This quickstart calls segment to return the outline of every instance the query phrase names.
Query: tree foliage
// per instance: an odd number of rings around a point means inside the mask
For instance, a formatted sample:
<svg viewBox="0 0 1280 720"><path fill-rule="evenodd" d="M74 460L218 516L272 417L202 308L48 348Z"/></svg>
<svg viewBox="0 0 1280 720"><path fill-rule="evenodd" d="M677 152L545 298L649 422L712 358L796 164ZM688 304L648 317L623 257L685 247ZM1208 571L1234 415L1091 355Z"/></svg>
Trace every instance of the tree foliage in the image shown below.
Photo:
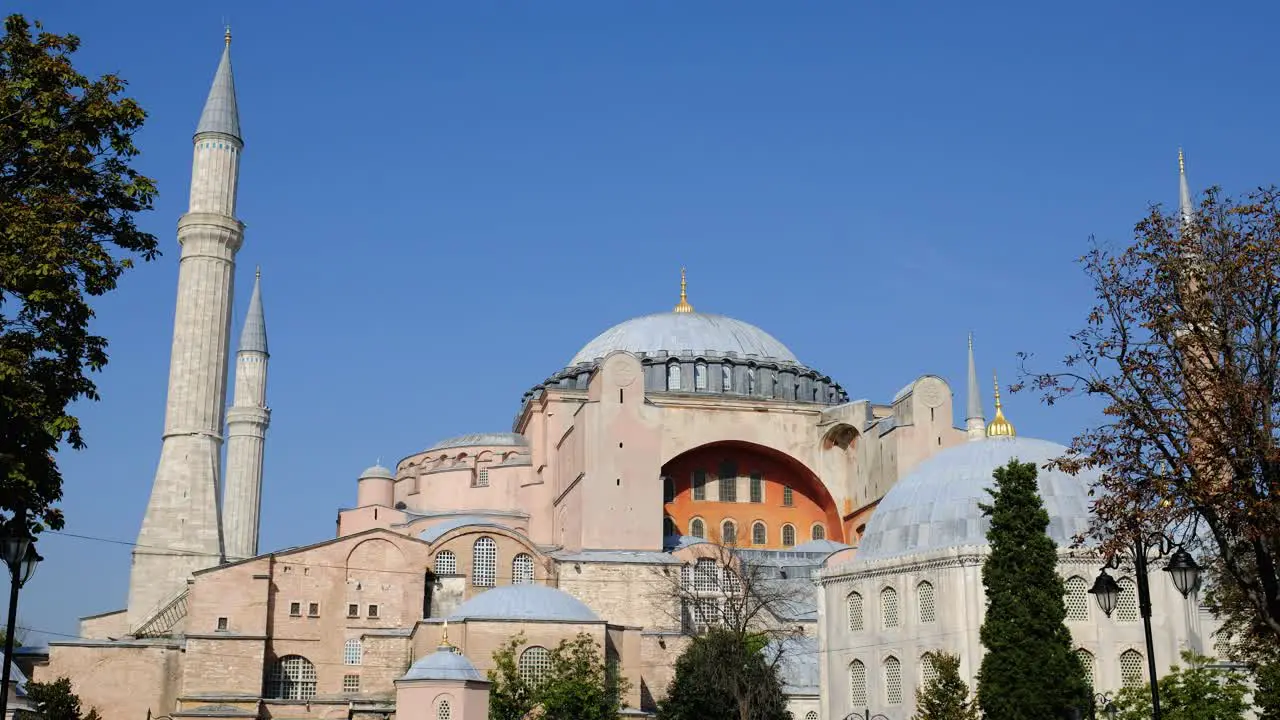
<svg viewBox="0 0 1280 720"><path fill-rule="evenodd" d="M989 605L979 636L986 649L978 679L978 703L987 720L1044 720L1070 718L1077 709L1087 707L1091 694L1081 666L1073 651L1070 633L1065 624L1065 586L1057 570L1057 544L1045 533L1050 520L1038 494L1036 465L1013 460L994 472L995 488L989 491L993 503L979 507L992 520L987 537L992 550L983 567L983 582Z"/></svg>
<svg viewBox="0 0 1280 720"><path fill-rule="evenodd" d="M1273 660L1253 668L1254 674L1254 687L1252 698L1257 720L1280 720L1280 661Z"/></svg>
<svg viewBox="0 0 1280 720"><path fill-rule="evenodd" d="M913 720L981 720L976 701L971 699L969 688L960 675L960 659L958 655L937 651L925 653L926 658L933 664L936 674L925 686L916 690L916 714Z"/></svg>
<svg viewBox="0 0 1280 720"><path fill-rule="evenodd" d="M726 628L716 628L694 638L676 662L674 679L664 700L659 703L658 720L791 720L791 715L786 709L776 657L772 663L767 653L761 651L760 637L753 640Z"/></svg>
<svg viewBox="0 0 1280 720"><path fill-rule="evenodd" d="M1060 372L1029 373L1022 383L1039 390L1050 405L1069 395L1091 395L1105 402L1104 422L1077 437L1057 466L1072 473L1090 466L1102 470L1092 532L1112 551L1139 532L1172 531L1183 540L1202 535L1215 593L1212 603L1226 620L1228 632L1244 640L1235 646L1273 656L1280 645L1280 455L1276 432L1280 411L1280 189L1262 188L1236 201L1211 188L1186 215L1165 215L1157 205L1136 226L1132 244L1114 251L1096 245L1080 259L1098 297L1081 330L1070 336L1075 346Z"/></svg>
<svg viewBox="0 0 1280 720"><path fill-rule="evenodd" d="M40 720L102 720L95 707L83 714L79 697L73 692L69 678L62 677L50 683L28 682L25 687L28 701L38 710Z"/></svg>
<svg viewBox="0 0 1280 720"><path fill-rule="evenodd" d="M495 666L487 675L491 683L489 713L490 720L520 720L531 716L572 720L615 720L623 706L622 699L629 689L629 680L620 676L616 667L606 661L599 645L591 635L581 632L575 638L561 641L558 646L550 650L550 669L541 678L527 679L519 672L519 654L526 641L522 634L515 636L493 654Z"/></svg>
<svg viewBox="0 0 1280 720"><path fill-rule="evenodd" d="M1243 673L1208 666L1213 660L1185 650L1181 655L1186 667L1173 666L1170 672L1159 679L1160 698L1162 717L1166 720L1244 720L1248 707L1246 700L1249 690ZM1118 711L1117 720L1146 720L1152 716L1151 690L1148 684L1125 687L1117 694L1115 702Z"/></svg>
<svg viewBox="0 0 1280 720"><path fill-rule="evenodd" d="M75 69L71 59L81 43L76 36L50 34L16 14L5 19L5 35L0 40L0 510L33 529L62 527L62 515L53 505L61 498L61 475L54 455L63 441L77 450L85 445L78 420L67 409L76 400L98 398L95 384L87 374L107 364L106 340L89 332L93 314L87 299L113 290L135 254L148 261L157 255L155 237L136 228L134 214L151 208L155 192L154 182L129 166L138 152L132 139L146 115L134 100L120 97L125 81L110 73L91 81Z"/></svg>

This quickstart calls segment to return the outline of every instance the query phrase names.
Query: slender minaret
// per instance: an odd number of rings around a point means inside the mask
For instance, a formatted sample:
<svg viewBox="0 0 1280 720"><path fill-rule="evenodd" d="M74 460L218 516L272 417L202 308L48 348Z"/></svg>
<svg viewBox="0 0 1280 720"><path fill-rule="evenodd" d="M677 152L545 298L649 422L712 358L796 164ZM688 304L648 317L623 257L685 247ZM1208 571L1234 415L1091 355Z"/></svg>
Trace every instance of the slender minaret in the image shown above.
<svg viewBox="0 0 1280 720"><path fill-rule="evenodd" d="M164 430L161 455L147 509L133 554L127 618L132 633L185 590L191 572L219 564L223 559L218 493L229 352L235 254L242 245L243 225L235 217L238 171L242 146L230 56L230 30L226 31L226 44L195 134L189 210L178 222L178 241L181 247L178 285Z"/></svg>
<svg viewBox="0 0 1280 720"><path fill-rule="evenodd" d="M980 440L986 438L986 425L977 374L973 345L973 337L971 332L968 339L968 389L966 427L967 436L969 440Z"/></svg>
<svg viewBox="0 0 1280 720"><path fill-rule="evenodd" d="M229 561L257 556L260 521L260 503L265 435L270 421L270 411L266 404L268 362L267 335L261 295L261 270L256 273L248 311L242 330L236 363L233 403L227 414L227 458L222 510L226 554Z"/></svg>

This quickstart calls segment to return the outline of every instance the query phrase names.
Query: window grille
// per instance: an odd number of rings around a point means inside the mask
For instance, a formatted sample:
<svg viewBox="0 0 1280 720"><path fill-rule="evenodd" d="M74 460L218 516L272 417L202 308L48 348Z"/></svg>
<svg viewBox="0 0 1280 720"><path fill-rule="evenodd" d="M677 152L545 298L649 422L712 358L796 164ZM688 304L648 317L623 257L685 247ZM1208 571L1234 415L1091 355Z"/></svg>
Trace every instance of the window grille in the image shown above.
<svg viewBox="0 0 1280 720"><path fill-rule="evenodd" d="M545 679L551 668L551 654L547 648L540 646L530 646L521 653L518 663L518 674L525 682L531 685L538 685Z"/></svg>
<svg viewBox="0 0 1280 720"><path fill-rule="evenodd" d="M451 709L449 701L446 699L441 699L437 707L436 716L437 720L451 720Z"/></svg>
<svg viewBox="0 0 1280 720"><path fill-rule="evenodd" d="M724 568L722 573L723 577L723 588L725 593L732 595L736 595L742 593L742 584L738 575L732 570L728 568Z"/></svg>
<svg viewBox="0 0 1280 720"><path fill-rule="evenodd" d="M883 626L888 629L898 628L900 623L898 594L894 588L890 587L885 587L881 593L881 606Z"/></svg>
<svg viewBox="0 0 1280 720"><path fill-rule="evenodd" d="M729 461L721 464L719 471L719 501L724 502L737 502L737 470L735 465Z"/></svg>
<svg viewBox="0 0 1280 720"><path fill-rule="evenodd" d="M1123 576L1118 581L1121 591L1118 598L1114 614L1117 621L1126 623L1137 622L1139 618L1136 595L1136 590L1133 580Z"/></svg>
<svg viewBox="0 0 1280 720"><path fill-rule="evenodd" d="M814 524L811 529L811 540L817 541L821 540L825 540L825 527L820 524Z"/></svg>
<svg viewBox="0 0 1280 720"><path fill-rule="evenodd" d="M216 625L218 631L226 631L228 628L228 617L218 617L217 620L217 627Z"/></svg>
<svg viewBox="0 0 1280 720"><path fill-rule="evenodd" d="M1095 684L1095 667L1094 656L1087 650L1082 648L1076 650L1076 655L1081 666L1086 680L1091 687Z"/></svg>
<svg viewBox="0 0 1280 720"><path fill-rule="evenodd" d="M301 602L294 602L290 604L289 614L293 617L301 617Z"/></svg>
<svg viewBox="0 0 1280 720"><path fill-rule="evenodd" d="M318 603L309 603L308 608L308 617L319 617L319 607L320 607Z"/></svg>
<svg viewBox="0 0 1280 720"><path fill-rule="evenodd" d="M1135 650L1128 650L1121 654L1119 659L1120 665L1122 684L1125 687L1129 687L1140 686L1144 684L1142 667L1143 661L1142 655Z"/></svg>
<svg viewBox="0 0 1280 720"><path fill-rule="evenodd" d="M496 573L497 543L490 537L481 537L474 542L473 549L473 559L472 578L474 586L483 587L493 587L496 583Z"/></svg>
<svg viewBox="0 0 1280 720"><path fill-rule="evenodd" d="M678 529L674 521L671 517L664 517L663 526L663 531L664 537L671 537L680 535Z"/></svg>
<svg viewBox="0 0 1280 720"><path fill-rule="evenodd" d="M687 591L692 589L692 577L693 571L691 565L685 564L681 566L680 572L681 588Z"/></svg>
<svg viewBox="0 0 1280 720"><path fill-rule="evenodd" d="M805 716L805 720L818 720L819 717L817 711L809 711Z"/></svg>
<svg viewBox="0 0 1280 720"><path fill-rule="evenodd" d="M520 553L515 556L512 563L512 584L532 584L534 581L534 565L532 557L525 553Z"/></svg>
<svg viewBox="0 0 1280 720"><path fill-rule="evenodd" d="M451 550L442 550L437 553L435 563L435 571L437 575L453 575L457 574L457 565L456 556Z"/></svg>
<svg viewBox="0 0 1280 720"><path fill-rule="evenodd" d="M720 614L720 601L714 598L698 598L695 603L696 617L697 622L700 627L709 627L719 624Z"/></svg>
<svg viewBox="0 0 1280 720"><path fill-rule="evenodd" d="M722 392L732 392L731 367L722 363L721 369Z"/></svg>
<svg viewBox="0 0 1280 720"><path fill-rule="evenodd" d="M350 638L345 641L344 650L344 665L358 666L362 664L362 641L358 638Z"/></svg>
<svg viewBox="0 0 1280 720"><path fill-rule="evenodd" d="M851 697L851 704L856 707L865 707L867 704L867 693L866 672L865 665L859 660L853 660L849 667Z"/></svg>
<svg viewBox="0 0 1280 720"><path fill-rule="evenodd" d="M721 535L723 544L730 545L736 544L736 524L731 520L726 520L722 522L721 531Z"/></svg>
<svg viewBox="0 0 1280 720"><path fill-rule="evenodd" d="M702 391L706 391L708 386L707 371L707 364L699 362L695 366L695 390Z"/></svg>
<svg viewBox="0 0 1280 720"><path fill-rule="evenodd" d="M928 653L921 656L920 661L922 687L927 687L938 678L938 670L932 655Z"/></svg>
<svg viewBox="0 0 1280 720"><path fill-rule="evenodd" d="M783 506L789 507L794 505L794 493L792 488L788 486L784 486L783 491Z"/></svg>
<svg viewBox="0 0 1280 720"><path fill-rule="evenodd" d="M897 657L889 656L884 663L884 678L886 694L886 703L891 704L901 704L903 695L901 664Z"/></svg>
<svg viewBox="0 0 1280 720"><path fill-rule="evenodd" d="M1078 576L1074 576L1065 581L1065 602L1068 621L1085 621L1089 620L1087 587L1084 579Z"/></svg>
<svg viewBox="0 0 1280 720"><path fill-rule="evenodd" d="M860 632L864 630L864 621L863 600L861 595L856 592L851 592L847 598L847 603L848 625L850 631L856 632Z"/></svg>
<svg viewBox="0 0 1280 720"><path fill-rule="evenodd" d="M663 482L663 487L664 503L669 503L674 502L675 493L674 490L674 483L671 477L665 476L662 478Z"/></svg>
<svg viewBox="0 0 1280 720"><path fill-rule="evenodd" d="M481 468L477 470L475 486L478 487L488 487L489 483L488 468Z"/></svg>
<svg viewBox="0 0 1280 720"><path fill-rule="evenodd" d="M919 617L920 623L932 623L936 621L935 591L931 583L924 581L917 586Z"/></svg>
<svg viewBox="0 0 1280 720"><path fill-rule="evenodd" d="M681 384L681 368L679 363L673 362L668 365L667 376L667 390L672 391L676 391L680 390Z"/></svg>
<svg viewBox="0 0 1280 720"><path fill-rule="evenodd" d="M348 674L343 676L342 687L342 692L348 694L360 692L360 675Z"/></svg>
<svg viewBox="0 0 1280 720"><path fill-rule="evenodd" d="M692 496L694 500L706 500L706 472L701 470L695 470L692 476Z"/></svg>
<svg viewBox="0 0 1280 720"><path fill-rule="evenodd" d="M705 538L705 527L702 519L694 518L690 524L690 535L697 538Z"/></svg>
<svg viewBox="0 0 1280 720"><path fill-rule="evenodd" d="M714 560L707 558L698 559L694 569L693 586L694 591L699 593L716 592L720 589L718 580L719 570Z"/></svg>
<svg viewBox="0 0 1280 720"><path fill-rule="evenodd" d="M355 618L359 617L359 604L348 604L348 618Z"/></svg>
<svg viewBox="0 0 1280 720"><path fill-rule="evenodd" d="M763 545L767 543L767 530L766 525L762 522L755 522L752 527L752 543L758 545Z"/></svg>
<svg viewBox="0 0 1280 720"><path fill-rule="evenodd" d="M316 694L316 673L314 665L304 657L296 655L289 655L279 659L273 664L267 685L267 696L274 699L305 700L313 698Z"/></svg>
<svg viewBox="0 0 1280 720"><path fill-rule="evenodd" d="M784 524L782 528L782 543L784 547L791 547L795 545L795 527L789 524Z"/></svg>
<svg viewBox="0 0 1280 720"><path fill-rule="evenodd" d="M368 618L379 618L379 606L376 604L369 604L368 607L368 612L367 614Z"/></svg>
<svg viewBox="0 0 1280 720"><path fill-rule="evenodd" d="M761 473L752 473L750 477L750 502L755 503L763 503L763 481Z"/></svg>

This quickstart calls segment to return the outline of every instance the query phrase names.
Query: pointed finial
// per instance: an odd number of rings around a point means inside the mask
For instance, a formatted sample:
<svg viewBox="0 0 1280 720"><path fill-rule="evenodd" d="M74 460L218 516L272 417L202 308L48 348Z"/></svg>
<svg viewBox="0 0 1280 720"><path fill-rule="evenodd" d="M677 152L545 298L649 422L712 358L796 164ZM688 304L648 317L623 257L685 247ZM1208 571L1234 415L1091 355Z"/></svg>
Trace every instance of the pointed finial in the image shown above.
<svg viewBox="0 0 1280 720"><path fill-rule="evenodd" d="M1178 156L1179 170L1180 174L1185 174L1185 162L1183 150L1180 146L1178 152Z"/></svg>
<svg viewBox="0 0 1280 720"><path fill-rule="evenodd" d="M680 297L680 301L674 309L674 313L690 313L694 312L693 307L687 302L687 282L686 271L683 266L681 269Z"/></svg>
<svg viewBox="0 0 1280 720"><path fill-rule="evenodd" d="M993 420L987 427L987 437L1013 437L1016 435L1013 425L1007 421L1003 414L998 381L998 376L993 371L993 377L995 394L995 416Z"/></svg>
<svg viewBox="0 0 1280 720"><path fill-rule="evenodd" d="M446 619L443 624L440 645L441 648L445 648L452 649L453 647L448 638L448 620Z"/></svg>
<svg viewBox="0 0 1280 720"><path fill-rule="evenodd" d="M1000 393L997 373L993 371L994 397L995 406L998 411L1002 406L1001 404Z"/></svg>
<svg viewBox="0 0 1280 720"><path fill-rule="evenodd" d="M232 37L230 24L226 24L225 29L224 40L225 38L225 44L229 46L231 42Z"/></svg>
<svg viewBox="0 0 1280 720"><path fill-rule="evenodd" d="M260 265L256 265L258 266L255 266L255 278L256 280L260 280L261 276L261 270Z"/></svg>

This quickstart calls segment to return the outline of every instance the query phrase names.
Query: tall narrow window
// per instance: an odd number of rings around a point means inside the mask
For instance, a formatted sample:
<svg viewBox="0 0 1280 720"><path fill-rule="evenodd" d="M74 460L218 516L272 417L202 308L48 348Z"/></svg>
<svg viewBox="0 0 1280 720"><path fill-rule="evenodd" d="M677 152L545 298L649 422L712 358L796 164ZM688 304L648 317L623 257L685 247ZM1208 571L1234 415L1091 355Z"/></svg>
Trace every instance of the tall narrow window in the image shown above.
<svg viewBox="0 0 1280 720"><path fill-rule="evenodd" d="M884 677L886 697L886 703L895 705L903 702L901 662L895 657L890 656L884 660Z"/></svg>
<svg viewBox="0 0 1280 720"><path fill-rule="evenodd" d="M695 518L690 523L690 533L692 537L699 538L705 538L705 528L704 521L699 518Z"/></svg>
<svg viewBox="0 0 1280 720"><path fill-rule="evenodd" d="M732 545L736 544L736 524L731 520L727 519L722 522L721 529L721 533L722 543L726 545Z"/></svg>
<svg viewBox="0 0 1280 720"><path fill-rule="evenodd" d="M667 390L672 391L677 391L681 389L681 365L677 362L672 362L668 365L667 372Z"/></svg>
<svg viewBox="0 0 1280 720"><path fill-rule="evenodd" d="M1075 651L1076 655L1084 673L1085 679L1092 688L1095 682L1095 667L1094 656L1086 649L1080 648Z"/></svg>
<svg viewBox="0 0 1280 720"><path fill-rule="evenodd" d="M783 506L790 507L794 505L794 496L793 489L789 486L784 486L783 491Z"/></svg>
<svg viewBox="0 0 1280 720"><path fill-rule="evenodd" d="M1088 608L1089 604L1085 580L1078 576L1073 576L1065 581L1065 602L1068 621L1085 621L1089 620Z"/></svg>
<svg viewBox="0 0 1280 720"><path fill-rule="evenodd" d="M849 666L850 688L850 694L851 704L855 707L865 707L867 704L867 695L866 672L865 665L859 660L854 659Z"/></svg>
<svg viewBox="0 0 1280 720"><path fill-rule="evenodd" d="M732 392L732 384L731 367L727 364L721 364L721 383L723 392Z"/></svg>
<svg viewBox="0 0 1280 720"><path fill-rule="evenodd" d="M1118 581L1121 591L1118 597L1114 615L1117 621L1128 623L1137 622L1139 618L1135 587L1133 580L1127 577L1122 577Z"/></svg>
<svg viewBox="0 0 1280 720"><path fill-rule="evenodd" d="M900 620L898 594L894 588L890 587L884 587L881 593L881 612L883 627L887 629L899 628Z"/></svg>
<svg viewBox="0 0 1280 720"><path fill-rule="evenodd" d="M719 501L724 502L737 502L736 486L737 482L737 472L736 465L730 461L726 461L720 464L719 473Z"/></svg>
<svg viewBox="0 0 1280 720"><path fill-rule="evenodd" d="M451 550L441 550L436 554L435 563L435 573L438 575L455 575L457 571L456 556Z"/></svg>
<svg viewBox="0 0 1280 720"><path fill-rule="evenodd" d="M763 481L761 473L752 473L750 477L750 502L755 503L763 503Z"/></svg>
<svg viewBox="0 0 1280 720"><path fill-rule="evenodd" d="M668 476L663 476L662 480L663 484L663 503L669 503L674 502L675 491L674 490L674 482L672 478Z"/></svg>
<svg viewBox="0 0 1280 720"><path fill-rule="evenodd" d="M695 390L700 391L705 391L708 389L707 366L704 362L697 362L694 369L695 375Z"/></svg>
<svg viewBox="0 0 1280 720"><path fill-rule="evenodd" d="M921 680L922 686L926 687L938 677L938 669L931 654L927 653L920 657Z"/></svg>
<svg viewBox="0 0 1280 720"><path fill-rule="evenodd" d="M1130 649L1120 655L1120 667L1122 683L1123 687L1129 687L1140 686L1144 684L1142 665L1143 661L1142 655L1135 650Z"/></svg>
<svg viewBox="0 0 1280 720"><path fill-rule="evenodd" d="M362 664L362 641L358 638L350 638L345 641L344 650L344 664L347 665L357 666Z"/></svg>
<svg viewBox="0 0 1280 720"><path fill-rule="evenodd" d="M863 600L861 595L856 592L851 592L847 598L848 627L851 632L862 632L864 628L864 619Z"/></svg>
<svg viewBox="0 0 1280 720"><path fill-rule="evenodd" d="M819 523L815 523L811 528L811 540L825 540L825 527Z"/></svg>
<svg viewBox="0 0 1280 720"><path fill-rule="evenodd" d="M474 542L473 549L472 581L474 586L483 587L493 587L496 583L496 573L497 543L490 537L481 537Z"/></svg>
<svg viewBox="0 0 1280 720"><path fill-rule="evenodd" d="M793 547L795 544L795 528L790 524L783 524L781 533L782 545L785 547Z"/></svg>
<svg viewBox="0 0 1280 720"><path fill-rule="evenodd" d="M692 474L692 496L693 500L706 500L706 472L702 470L695 470Z"/></svg>
<svg viewBox="0 0 1280 720"><path fill-rule="evenodd" d="M921 623L932 623L936 621L935 593L933 584L923 580L917 587L917 598L919 614L919 619Z"/></svg>
<svg viewBox="0 0 1280 720"><path fill-rule="evenodd" d="M474 485L476 487L489 487L489 471L487 467L479 467L476 472L476 477Z"/></svg>
<svg viewBox="0 0 1280 720"><path fill-rule="evenodd" d="M763 545L767 544L767 528L764 522L758 521L752 524L752 543L756 545Z"/></svg>
<svg viewBox="0 0 1280 720"><path fill-rule="evenodd" d="M664 537L674 537L679 535L679 532L674 520L669 516L665 516L663 522L663 531Z"/></svg>
<svg viewBox="0 0 1280 720"><path fill-rule="evenodd" d="M519 553L513 558L512 565L512 584L532 584L534 581L534 563L532 557L526 553Z"/></svg>
<svg viewBox="0 0 1280 720"><path fill-rule="evenodd" d="M753 367L748 369L747 378L747 391L749 395L756 395L757 369Z"/></svg>

